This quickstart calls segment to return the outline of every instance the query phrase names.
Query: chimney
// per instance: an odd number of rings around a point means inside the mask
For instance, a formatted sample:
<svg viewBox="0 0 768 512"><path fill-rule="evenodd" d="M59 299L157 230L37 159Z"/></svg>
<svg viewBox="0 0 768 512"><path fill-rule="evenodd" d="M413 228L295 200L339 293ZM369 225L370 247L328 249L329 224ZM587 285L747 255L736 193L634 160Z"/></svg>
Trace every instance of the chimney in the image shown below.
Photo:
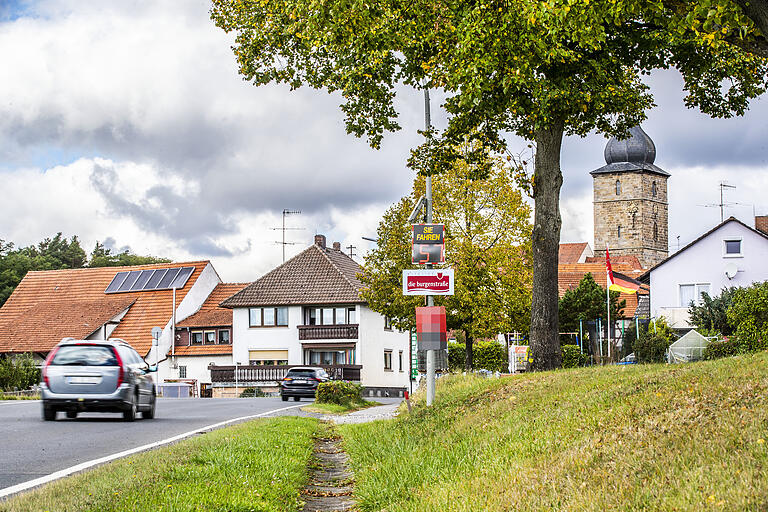
<svg viewBox="0 0 768 512"><path fill-rule="evenodd" d="M340 252L341 248L340 242L333 242L333 249Z"/></svg>
<svg viewBox="0 0 768 512"><path fill-rule="evenodd" d="M320 248L325 249L326 247L326 237L321 234L317 234L319 235L315 235L314 240L315 245L318 245Z"/></svg>
<svg viewBox="0 0 768 512"><path fill-rule="evenodd" d="M764 234L768 235L768 216L755 216L755 229L763 233Z"/></svg>

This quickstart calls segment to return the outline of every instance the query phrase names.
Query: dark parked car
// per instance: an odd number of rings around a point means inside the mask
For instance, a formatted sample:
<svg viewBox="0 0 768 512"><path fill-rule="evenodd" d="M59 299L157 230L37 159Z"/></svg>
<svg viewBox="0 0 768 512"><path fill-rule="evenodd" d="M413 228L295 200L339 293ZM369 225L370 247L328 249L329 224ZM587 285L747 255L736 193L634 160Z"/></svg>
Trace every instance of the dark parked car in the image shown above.
<svg viewBox="0 0 768 512"><path fill-rule="evenodd" d="M156 392L150 373L154 371L131 346L122 340L77 340L66 337L51 351L42 367L41 399L43 420L54 421L58 411L66 411L67 418L76 418L78 413L83 411L122 412L124 420L133 421L139 411L146 420L155 416Z"/></svg>
<svg viewBox="0 0 768 512"><path fill-rule="evenodd" d="M320 383L330 380L328 374L323 368L317 367L295 367L290 369L284 378L281 382L281 397L283 401L287 401L289 397L293 397L295 401L299 401L303 397L315 397L317 387Z"/></svg>

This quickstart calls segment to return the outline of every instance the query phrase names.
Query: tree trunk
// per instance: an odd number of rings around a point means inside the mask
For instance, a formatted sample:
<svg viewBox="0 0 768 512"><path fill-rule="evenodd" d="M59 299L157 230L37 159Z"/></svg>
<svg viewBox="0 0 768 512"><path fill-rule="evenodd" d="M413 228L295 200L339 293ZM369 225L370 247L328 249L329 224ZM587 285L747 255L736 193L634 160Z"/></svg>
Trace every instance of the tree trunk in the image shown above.
<svg viewBox="0 0 768 512"><path fill-rule="evenodd" d="M533 359L532 370L548 370L560 367L562 360L558 331L558 257L561 223L559 207L559 194L563 179L560 167L560 154L564 130L562 121L556 121L551 125L535 131L536 153L533 190L534 194L535 212L532 244L533 262L532 306L531 315L530 344Z"/></svg>
<svg viewBox="0 0 768 512"><path fill-rule="evenodd" d="M473 348L474 338L465 331L465 369L468 373L472 370L473 366Z"/></svg>

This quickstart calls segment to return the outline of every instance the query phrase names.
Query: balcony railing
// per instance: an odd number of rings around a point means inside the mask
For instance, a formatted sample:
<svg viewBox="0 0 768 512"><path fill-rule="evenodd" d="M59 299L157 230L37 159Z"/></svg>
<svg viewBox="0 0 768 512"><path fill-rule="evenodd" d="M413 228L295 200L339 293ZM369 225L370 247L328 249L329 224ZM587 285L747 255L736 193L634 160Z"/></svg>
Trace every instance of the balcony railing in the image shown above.
<svg viewBox="0 0 768 512"><path fill-rule="evenodd" d="M299 340L314 340L337 339L358 339L358 324L347 324L345 325L308 325L298 326L299 334Z"/></svg>
<svg viewBox="0 0 768 512"><path fill-rule="evenodd" d="M269 382L282 381L289 369L298 365L259 365L237 366L225 366L209 365L212 383L233 383L238 382L239 384ZM343 380L359 382L362 366L358 365L312 365L324 368L332 380Z"/></svg>

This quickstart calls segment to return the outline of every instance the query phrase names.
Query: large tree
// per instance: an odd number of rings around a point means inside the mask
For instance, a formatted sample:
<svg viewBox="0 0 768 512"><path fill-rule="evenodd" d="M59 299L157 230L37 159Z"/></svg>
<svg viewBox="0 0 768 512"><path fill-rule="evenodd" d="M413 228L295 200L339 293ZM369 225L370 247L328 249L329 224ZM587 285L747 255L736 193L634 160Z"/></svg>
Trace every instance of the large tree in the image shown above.
<svg viewBox="0 0 768 512"><path fill-rule="evenodd" d="M459 329L465 332L466 348L465 368L472 369L472 340L483 337L494 337L500 332L515 330L526 331L529 320L531 276L530 269L530 208L523 200L520 190L515 186L509 165L499 158L489 161L485 178L476 178L476 168L458 160L442 175L433 192L433 222L446 224L446 266L455 270L455 295L435 298L436 305L445 305L449 328ZM403 330L415 327L415 307L424 305L424 297L403 296L402 291L402 269L417 268L411 261L411 228L407 220L417 198L424 194L425 180L420 177L415 180L413 192L391 207L386 213L377 230L378 245L366 258L361 279L366 286L363 295L371 308L391 318L396 326Z"/></svg>
<svg viewBox="0 0 768 512"><path fill-rule="evenodd" d="M557 368L561 358L558 334L557 259L560 231L559 194L562 181L560 154L563 137L597 132L625 137L629 128L641 122L653 100L640 76L657 68L676 67L684 77L688 106L696 106L715 117L744 113L749 99L763 93L767 62L714 38L705 38L680 23L680 15L662 2L635 0L365 0L213 0L212 17L223 30L236 32L235 53L243 76L257 84L281 82L296 88L302 85L342 92L348 132L367 137L374 148L379 146L384 132L398 129L394 99L398 83L444 90L449 122L444 134L428 133L427 149L416 154L430 158L420 171L431 174L445 169L457 157L452 149L468 135L496 151L506 151L505 133L513 133L535 142L532 312L530 333L534 369Z"/></svg>

